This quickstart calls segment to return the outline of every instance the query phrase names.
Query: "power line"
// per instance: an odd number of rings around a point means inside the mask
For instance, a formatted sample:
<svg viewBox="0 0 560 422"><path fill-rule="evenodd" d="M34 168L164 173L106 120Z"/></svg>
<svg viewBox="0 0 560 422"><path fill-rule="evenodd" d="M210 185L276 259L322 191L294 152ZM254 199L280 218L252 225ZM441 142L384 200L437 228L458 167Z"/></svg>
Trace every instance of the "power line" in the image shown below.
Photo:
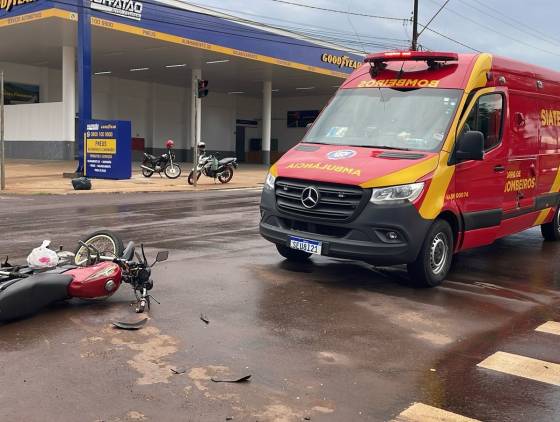
<svg viewBox="0 0 560 422"><path fill-rule="evenodd" d="M347 14L348 12L342 10L326 8L315 6L306 5L285 0L269 0L271 1L290 5L319 10L326 11L333 13ZM476 52L482 52L468 45L438 31L434 30L430 28L425 28L429 31L439 36ZM408 19L397 18L384 16L374 15L363 13L353 12L349 12L350 15L373 18L393 20L404 22L408 21ZM420 26L425 27L427 26L419 23Z"/></svg>
<svg viewBox="0 0 560 422"><path fill-rule="evenodd" d="M552 51L545 49L539 47L513 37L512 36L496 30L496 29L488 26L468 17L461 14L457 12L450 8L447 8L446 11L454 14L460 17L465 20L469 21L476 25L486 29L494 33L498 34L502 36L518 43L537 50L553 55L560 57L560 54L552 52ZM439 5L435 0L429 0L433 3Z"/></svg>
<svg viewBox="0 0 560 422"><path fill-rule="evenodd" d="M440 13L446 6L449 2L451 0L446 0L445 2L432 17L427 23L422 30L418 33L418 37L420 36Z"/></svg>
<svg viewBox="0 0 560 422"><path fill-rule="evenodd" d="M398 21L402 21L407 19L400 18L384 16L355 12L349 12L341 10L327 8L316 6L302 4L289 1L285 0L270 0L274 2L280 3L312 9L331 12L356 16L367 17L371 18L391 20Z"/></svg>
<svg viewBox="0 0 560 422"><path fill-rule="evenodd" d="M489 13L488 10L483 10L465 2L463 5L475 10L484 15L490 14L495 19L517 30L518 31L529 35L540 40L544 38L544 41L556 46L560 43L560 40L552 37L543 32L531 27L527 26L526 23L503 14L503 11L494 8L487 4L483 4L478 0L473 0L477 3L487 9L494 11L496 13ZM506 22L508 21L513 22L513 23Z"/></svg>
<svg viewBox="0 0 560 422"><path fill-rule="evenodd" d="M304 44L297 42L297 39L292 38L293 42L288 41L289 37L271 33L261 30L257 30L250 28L232 28L235 32L230 32L220 29L224 27L222 22L218 23L211 23L198 19L202 26L198 26L194 24L189 24L159 19L143 17L143 21L149 21L167 24L178 27L199 30L228 35L236 37L266 41L281 44L299 46L324 50L325 46L316 45L309 41ZM91 8L59 0L53 0L53 3L63 4L80 8ZM143 4L154 4L160 6L167 7L159 3L151 3L145 0ZM344 51L342 46L333 46L332 49L337 49ZM209 16L215 19L221 19L218 17L202 13L203 16ZM252 33L261 35L262 36L248 35ZM178 9L184 12L186 9ZM191 18L190 21L198 21ZM171 6L170 9L177 9ZM252 22L253 26L256 23ZM213 28L220 28L218 29L211 29Z"/></svg>
<svg viewBox="0 0 560 422"><path fill-rule="evenodd" d="M454 39L446 35L431 28L426 28L426 30L444 38L457 44L476 52L481 53L482 51L468 45L464 43ZM420 23L419 24L420 26L424 27L426 26Z"/></svg>

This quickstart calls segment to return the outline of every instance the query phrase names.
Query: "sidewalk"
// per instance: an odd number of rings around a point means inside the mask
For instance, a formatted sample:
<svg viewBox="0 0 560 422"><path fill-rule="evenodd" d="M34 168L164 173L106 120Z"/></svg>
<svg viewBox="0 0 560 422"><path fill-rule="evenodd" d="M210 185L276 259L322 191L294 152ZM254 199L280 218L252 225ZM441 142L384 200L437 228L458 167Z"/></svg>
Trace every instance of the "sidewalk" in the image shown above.
<svg viewBox="0 0 560 422"><path fill-rule="evenodd" d="M92 179L92 191L74 191L71 184L71 180L62 177L62 172L71 172L75 170L75 161L69 161L8 160L6 164L6 190L1 193L18 194L73 194L96 193L123 193L148 192L194 191L195 187L187 185L187 176L193 164L185 163L180 163L183 172L180 178L173 180L155 174L150 178L143 177L140 172L138 163L133 163L133 174L130 180L110 180ZM221 189L249 188L262 186L267 169L264 165L245 164L241 163L235 174L232 181L225 185L203 176L199 180L197 191Z"/></svg>

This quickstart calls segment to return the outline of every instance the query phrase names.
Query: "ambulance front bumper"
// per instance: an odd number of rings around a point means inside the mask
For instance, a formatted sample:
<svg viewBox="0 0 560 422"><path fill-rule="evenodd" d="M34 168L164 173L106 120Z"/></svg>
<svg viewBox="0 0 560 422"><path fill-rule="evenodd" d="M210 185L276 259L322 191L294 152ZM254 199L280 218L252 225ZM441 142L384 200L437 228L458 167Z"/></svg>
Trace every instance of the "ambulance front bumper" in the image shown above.
<svg viewBox="0 0 560 422"><path fill-rule="evenodd" d="M307 218L303 216L284 213L277 208L274 191L264 188L261 203L261 212L260 233L267 240L276 244L290 246L290 237L297 237L322 242L322 255L339 258L362 260L375 265L394 265L411 263L417 258L426 235L433 221L423 219L413 205L409 203L386 205L379 205L368 203L355 218L347 222L333 222Z"/></svg>

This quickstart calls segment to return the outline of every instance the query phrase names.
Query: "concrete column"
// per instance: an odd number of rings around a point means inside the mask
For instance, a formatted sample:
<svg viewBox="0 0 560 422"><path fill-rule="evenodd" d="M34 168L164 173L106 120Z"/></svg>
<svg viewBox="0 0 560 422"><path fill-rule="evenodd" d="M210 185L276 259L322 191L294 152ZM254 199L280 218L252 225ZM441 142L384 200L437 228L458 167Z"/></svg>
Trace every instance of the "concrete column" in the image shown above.
<svg viewBox="0 0 560 422"><path fill-rule="evenodd" d="M62 93L63 113L64 141L75 141L75 124L76 102L76 72L75 68L76 54L75 48L71 46L63 46L62 53Z"/></svg>
<svg viewBox="0 0 560 422"><path fill-rule="evenodd" d="M201 99L197 98L197 88L198 90L197 80L200 80L202 78L201 69L192 69L191 88L191 113L190 136L191 136L190 145L192 148L196 148L196 139L201 140L201 117L202 113L201 106ZM195 119L195 107L198 112ZM194 155L194 149L193 152Z"/></svg>
<svg viewBox="0 0 560 422"><path fill-rule="evenodd" d="M262 120L262 148L263 164L270 165L271 136L272 103L272 85L271 81L264 81L263 86Z"/></svg>

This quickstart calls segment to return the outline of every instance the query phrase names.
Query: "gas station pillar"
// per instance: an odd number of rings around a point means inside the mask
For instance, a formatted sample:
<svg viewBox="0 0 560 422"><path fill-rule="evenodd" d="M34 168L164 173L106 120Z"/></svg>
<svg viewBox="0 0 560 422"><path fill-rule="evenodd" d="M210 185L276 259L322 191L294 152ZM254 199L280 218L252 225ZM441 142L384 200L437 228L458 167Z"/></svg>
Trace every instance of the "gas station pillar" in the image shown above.
<svg viewBox="0 0 560 422"><path fill-rule="evenodd" d="M198 80L202 79L201 69L192 69L191 88L191 120L190 129L192 152L194 158L194 148L196 148L196 140L201 141L201 116L202 112L201 105L201 99L197 97L198 87Z"/></svg>
<svg viewBox="0 0 560 422"><path fill-rule="evenodd" d="M76 49L72 46L62 46L62 93L63 115L64 141L80 141L75 138L75 125L76 103L76 71L75 67L76 57Z"/></svg>
<svg viewBox="0 0 560 422"><path fill-rule="evenodd" d="M263 86L262 126L262 150L263 164L270 165L271 136L272 105L272 85L271 81L264 81Z"/></svg>

